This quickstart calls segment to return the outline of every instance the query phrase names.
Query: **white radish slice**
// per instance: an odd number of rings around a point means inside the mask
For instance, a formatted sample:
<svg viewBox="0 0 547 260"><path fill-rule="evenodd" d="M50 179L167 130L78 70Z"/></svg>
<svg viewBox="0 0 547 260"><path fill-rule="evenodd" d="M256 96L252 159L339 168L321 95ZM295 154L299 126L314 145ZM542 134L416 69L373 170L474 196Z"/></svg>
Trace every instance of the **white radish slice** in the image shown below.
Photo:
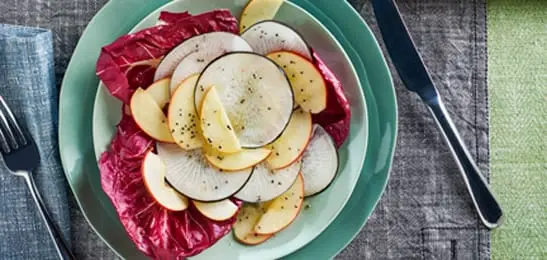
<svg viewBox="0 0 547 260"><path fill-rule="evenodd" d="M203 100L200 110L200 127L204 140L206 140L209 145L221 152L228 153L235 153L241 151L241 146L226 112L220 100L215 87L213 85L207 92Z"/></svg>
<svg viewBox="0 0 547 260"><path fill-rule="evenodd" d="M290 81L295 95L295 100L297 104L305 110L315 114L319 113L325 109L327 104L327 87L322 75L312 62L296 53L283 51L268 54L267 57L271 59L282 67Z"/></svg>
<svg viewBox="0 0 547 260"><path fill-rule="evenodd" d="M237 52L225 54L209 64L202 73L196 86L194 97L196 108L200 105L206 92L211 86L215 86L219 97L242 147L247 148L257 148L273 142L282 132L289 121L294 103L292 89L283 71L274 62L258 54L245 52Z"/></svg>
<svg viewBox="0 0 547 260"><path fill-rule="evenodd" d="M130 102L130 111L135 121L139 128L152 138L158 141L169 143L173 143L174 141L170 133L166 117L161 109L151 95L141 88L138 88L133 95Z"/></svg>
<svg viewBox="0 0 547 260"><path fill-rule="evenodd" d="M273 201L269 206L256 225L254 229L256 233L264 235L276 233L287 227L291 223L292 223L301 211L304 198L304 184L302 176L299 174L297 179L291 187L284 193Z"/></svg>
<svg viewBox="0 0 547 260"><path fill-rule="evenodd" d="M145 91L152 96L152 97L156 102L160 108L162 108L169 102L170 94L169 87L170 89L170 82L171 82L170 78L165 78L163 79L155 82L146 89Z"/></svg>
<svg viewBox="0 0 547 260"><path fill-rule="evenodd" d="M249 46L240 36L226 32L212 32L209 33L198 35L186 40L169 52L162 60L156 70L154 78L155 81L171 76L181 61L188 55L195 52L209 53L214 52L220 55L223 53L238 50L250 50Z"/></svg>
<svg viewBox="0 0 547 260"><path fill-rule="evenodd" d="M304 179L304 193L305 197L317 194L326 189L336 176L338 169L338 156L335 144L331 136L319 125L314 125L314 129L312 138L307 148L302 157L302 168L301 172Z"/></svg>
<svg viewBox="0 0 547 260"><path fill-rule="evenodd" d="M201 49L197 52L191 53L184 57L173 72L171 83L171 90L173 91L180 82L192 74L201 73L206 66L212 61L218 57L228 52L245 51L252 51L250 45L242 38L236 35L229 34L228 39L217 39L220 40L224 40L227 44L221 47L206 49ZM227 35L226 33L221 35Z"/></svg>
<svg viewBox="0 0 547 260"><path fill-rule="evenodd" d="M193 103L193 94L198 75L192 75L181 83L173 94L168 109L168 121L171 134L177 145L186 150L190 150L202 147L202 138L198 131L200 130L198 126L199 122Z"/></svg>
<svg viewBox="0 0 547 260"><path fill-rule="evenodd" d="M146 188L155 200L164 207L172 211L180 211L185 210L188 206L188 199L176 191L165 183L166 166L159 156L158 156L151 151L149 151L145 156L141 166L141 170Z"/></svg>
<svg viewBox="0 0 547 260"><path fill-rule="evenodd" d="M158 154L167 165L166 179L172 187L187 197L196 200L206 202L217 201L228 198L234 194L242 188L248 180L252 172L252 168L234 172L226 173L209 165L205 159L201 150L197 149L190 151L185 151L176 145L159 143L158 142L157 147Z"/></svg>
<svg viewBox="0 0 547 260"><path fill-rule="evenodd" d="M212 220L219 221L223 221L228 219L234 216L238 211L239 207L235 204L229 199L225 199L217 202L206 202L192 201L197 210L206 217Z"/></svg>
<svg viewBox="0 0 547 260"><path fill-rule="evenodd" d="M271 150L265 148L249 149L242 149L240 152L229 154L222 153L215 149L214 149L208 147L204 149L204 153L205 157L210 164L216 167L225 171L236 171L245 169L254 166L258 164L264 160L271 154Z"/></svg>
<svg viewBox="0 0 547 260"><path fill-rule="evenodd" d="M288 125L280 137L275 142L267 147L272 150L272 152L266 161L270 169L281 169L290 165L300 158L304 152L312 134L312 118L310 113L302 111L301 109L297 109L292 115Z"/></svg>
<svg viewBox="0 0 547 260"><path fill-rule="evenodd" d="M249 0L242 12L240 19L240 31L242 32L249 28L254 24L261 21L266 20L273 19L276 14L280 8L284 1L285 0Z"/></svg>
<svg viewBox="0 0 547 260"><path fill-rule="evenodd" d="M264 55L274 52L281 51L289 51L294 52L308 59L312 59L310 48L301 35L289 26L276 21L267 20L257 23L244 32L241 37L245 39L251 46L254 52Z"/></svg>
<svg viewBox="0 0 547 260"><path fill-rule="evenodd" d="M241 208L238 214L237 219L233 226L233 230L235 238L240 242L249 245L256 245L261 243L274 236L270 234L266 235L260 235L253 231L256 224L259 220L262 215L266 212L267 205L262 203L260 204L251 204L245 203Z"/></svg>
<svg viewBox="0 0 547 260"><path fill-rule="evenodd" d="M287 167L279 170L271 170L263 163L259 164L254 168L253 173L247 184L238 192L233 196L246 202L256 203L259 202L269 201L279 196L290 188L295 181L300 171L301 167L300 160Z"/></svg>

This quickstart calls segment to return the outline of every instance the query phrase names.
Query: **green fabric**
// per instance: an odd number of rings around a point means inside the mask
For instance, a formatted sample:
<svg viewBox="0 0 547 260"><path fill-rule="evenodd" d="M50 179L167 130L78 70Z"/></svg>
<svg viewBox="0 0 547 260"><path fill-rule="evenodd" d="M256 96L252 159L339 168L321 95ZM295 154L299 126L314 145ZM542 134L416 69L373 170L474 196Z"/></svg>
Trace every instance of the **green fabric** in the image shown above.
<svg viewBox="0 0 547 260"><path fill-rule="evenodd" d="M488 77L490 101L491 182L493 189L505 212L504 224L492 232L491 243L492 259L547 259L547 91L547 0L489 0L488 5Z"/></svg>

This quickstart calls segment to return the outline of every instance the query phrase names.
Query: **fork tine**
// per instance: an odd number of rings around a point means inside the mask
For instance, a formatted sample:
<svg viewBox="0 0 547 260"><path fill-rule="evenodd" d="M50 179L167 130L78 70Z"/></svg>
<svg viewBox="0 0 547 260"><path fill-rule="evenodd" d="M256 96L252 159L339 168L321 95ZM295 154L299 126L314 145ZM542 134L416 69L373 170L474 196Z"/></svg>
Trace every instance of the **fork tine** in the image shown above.
<svg viewBox="0 0 547 260"><path fill-rule="evenodd" d="M11 151L9 142L8 141L6 138L5 133L4 135L4 131L0 126L0 148L3 154L4 153L9 153Z"/></svg>
<svg viewBox="0 0 547 260"><path fill-rule="evenodd" d="M3 111L0 108L0 126L1 124L3 130L5 131L4 136L7 136L6 140L6 144L10 147L16 150L19 146L16 138L5 116Z"/></svg>
<svg viewBox="0 0 547 260"><path fill-rule="evenodd" d="M27 144L27 140L17 120L9 107L2 96L0 96L0 104L5 112L7 113L7 119L9 124L15 128L15 133L19 138L22 142L23 146Z"/></svg>

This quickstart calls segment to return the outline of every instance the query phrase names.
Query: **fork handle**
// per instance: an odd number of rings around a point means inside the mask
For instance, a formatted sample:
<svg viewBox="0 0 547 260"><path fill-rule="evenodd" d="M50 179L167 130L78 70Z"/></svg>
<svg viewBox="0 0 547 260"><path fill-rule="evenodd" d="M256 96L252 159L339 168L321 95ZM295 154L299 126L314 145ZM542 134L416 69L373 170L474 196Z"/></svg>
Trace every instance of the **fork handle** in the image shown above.
<svg viewBox="0 0 547 260"><path fill-rule="evenodd" d="M60 232L53 221L51 216L48 211L44 202L40 195L40 194L30 173L26 172L25 174L19 174L24 178L26 183L35 202L38 207L41 216L45 222L49 233L53 240L60 259L65 260L71 260L76 259L68 247L65 241L64 241Z"/></svg>
<svg viewBox="0 0 547 260"><path fill-rule="evenodd" d="M426 101L440 128L450 148L452 153L455 158L468 190L480 218L487 228L494 228L501 224L503 214L501 207L488 187L488 185L461 139L439 96Z"/></svg>

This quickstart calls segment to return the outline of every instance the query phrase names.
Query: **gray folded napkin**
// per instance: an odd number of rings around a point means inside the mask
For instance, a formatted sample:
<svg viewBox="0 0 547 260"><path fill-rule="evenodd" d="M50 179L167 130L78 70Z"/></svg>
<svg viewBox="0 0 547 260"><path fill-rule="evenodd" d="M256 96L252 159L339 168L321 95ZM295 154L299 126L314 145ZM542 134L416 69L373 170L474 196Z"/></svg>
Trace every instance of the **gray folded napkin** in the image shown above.
<svg viewBox="0 0 547 260"><path fill-rule="evenodd" d="M57 143L57 98L58 92L56 87L53 55L52 34L49 30L0 24L0 92L19 120L34 138L38 146L41 158L39 167L33 172L37 186L49 210L61 231L67 236L70 228L66 181L59 160ZM54 245L48 234L47 229L39 214L36 206L22 178L10 174L2 161L0 167L0 259L58 259Z"/></svg>

